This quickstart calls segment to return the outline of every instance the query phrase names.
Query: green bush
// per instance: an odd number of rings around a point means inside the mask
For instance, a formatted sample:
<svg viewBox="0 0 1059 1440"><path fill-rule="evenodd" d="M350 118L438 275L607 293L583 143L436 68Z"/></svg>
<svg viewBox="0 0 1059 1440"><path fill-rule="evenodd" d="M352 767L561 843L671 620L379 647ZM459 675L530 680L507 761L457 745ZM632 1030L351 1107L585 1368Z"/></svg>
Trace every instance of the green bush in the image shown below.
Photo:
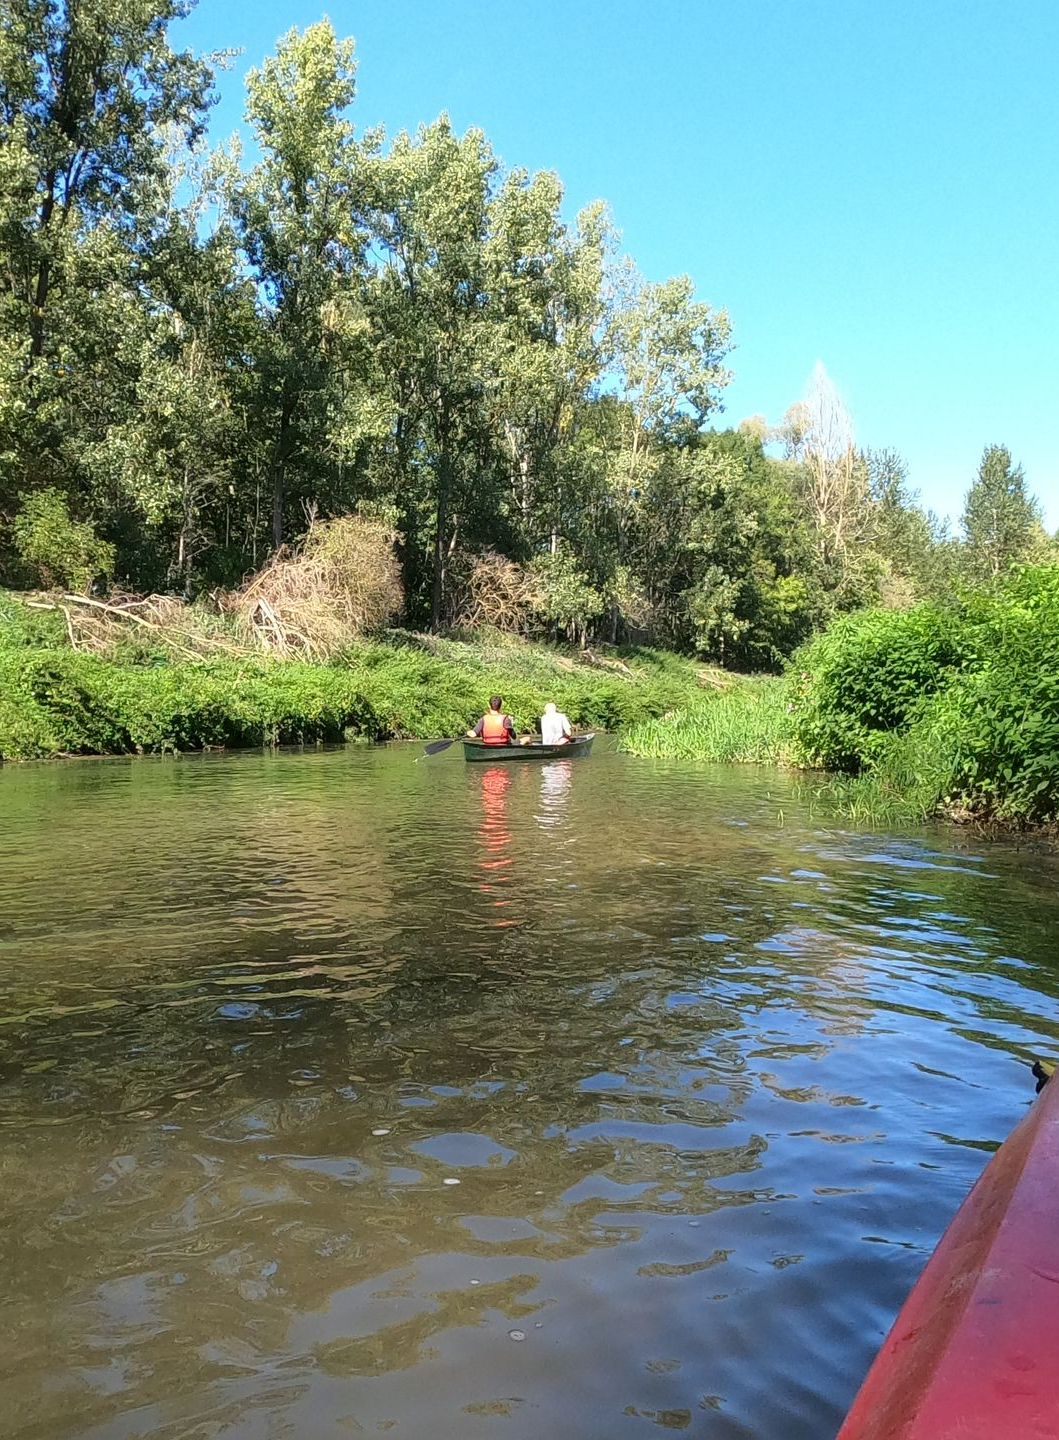
<svg viewBox="0 0 1059 1440"><path fill-rule="evenodd" d="M803 759L810 765L856 774L877 759L890 733L907 727L926 698L945 688L969 656L969 638L961 615L924 604L909 611L867 610L844 616L792 657L794 737Z"/></svg>
<svg viewBox="0 0 1059 1440"><path fill-rule="evenodd" d="M948 611L924 608L905 613L866 612L843 619L794 657L799 670L795 733L802 754L812 763L847 772L855 779L826 786L829 797L854 818L875 814L920 818L936 813L962 814L1014 824L1059 822L1059 565L1014 569L992 593L970 592Z"/></svg>
<svg viewBox="0 0 1059 1440"><path fill-rule="evenodd" d="M90 524L76 521L71 517L65 497L57 490L50 488L37 492L22 493L19 497L19 510L13 525L14 548L29 572L46 588L61 587L84 592L98 579L110 576L114 571L115 548L98 537Z"/></svg>
<svg viewBox="0 0 1059 1440"><path fill-rule="evenodd" d="M952 739L954 799L980 812L1018 823L1059 820L1059 565L1026 567L1013 572L995 595L976 596L967 608L975 636L976 664L954 682L938 710Z"/></svg>
<svg viewBox="0 0 1059 1440"><path fill-rule="evenodd" d="M68 641L63 614L58 609L44 610L33 608L12 593L0 592L0 649L39 648L65 646Z"/></svg>
<svg viewBox="0 0 1059 1440"><path fill-rule="evenodd" d="M376 737L381 733L380 721L353 675L339 669L293 664L240 665L233 661L154 667L122 667L94 656L66 651L0 651L0 756L20 759L49 754L134 753L341 739L346 731Z"/></svg>

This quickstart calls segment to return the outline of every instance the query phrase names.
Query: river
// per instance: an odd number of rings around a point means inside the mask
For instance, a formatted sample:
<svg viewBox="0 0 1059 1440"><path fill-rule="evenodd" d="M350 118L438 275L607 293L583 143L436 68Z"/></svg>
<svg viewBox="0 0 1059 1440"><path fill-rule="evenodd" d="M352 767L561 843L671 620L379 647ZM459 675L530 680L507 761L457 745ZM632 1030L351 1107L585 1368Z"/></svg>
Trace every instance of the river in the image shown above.
<svg viewBox="0 0 1059 1440"><path fill-rule="evenodd" d="M944 829L900 836L850 832L811 813L791 779L769 771L641 762L602 748L588 760L505 769L394 746L7 767L0 773L0 1245L4 1283L0 1409L9 1440L253 1440L380 1435L452 1440L636 1440L670 1432L715 1440L829 1440L899 1305L975 1176L1033 1097L1024 1057L1059 1052L1059 863Z"/></svg>

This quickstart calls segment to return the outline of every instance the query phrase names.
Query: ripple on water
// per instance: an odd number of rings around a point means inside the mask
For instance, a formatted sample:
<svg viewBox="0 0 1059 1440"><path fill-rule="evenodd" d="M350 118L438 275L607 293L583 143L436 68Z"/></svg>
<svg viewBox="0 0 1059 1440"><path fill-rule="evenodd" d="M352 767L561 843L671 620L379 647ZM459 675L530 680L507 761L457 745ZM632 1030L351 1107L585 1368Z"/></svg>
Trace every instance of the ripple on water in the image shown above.
<svg viewBox="0 0 1059 1440"><path fill-rule="evenodd" d="M631 761L602 747L587 765L467 768L452 753L420 765L413 746L40 767L0 773L2 1226L9 1351L0 1400L14 1440L133 1440L137 1436L378 1433L603 1439L629 1431L804 1440L833 1432L881 1334L958 1202L1032 1093L1016 1057L1059 1049L1055 862L994 847L978 853L939 833L886 837L818 828L783 775Z"/></svg>

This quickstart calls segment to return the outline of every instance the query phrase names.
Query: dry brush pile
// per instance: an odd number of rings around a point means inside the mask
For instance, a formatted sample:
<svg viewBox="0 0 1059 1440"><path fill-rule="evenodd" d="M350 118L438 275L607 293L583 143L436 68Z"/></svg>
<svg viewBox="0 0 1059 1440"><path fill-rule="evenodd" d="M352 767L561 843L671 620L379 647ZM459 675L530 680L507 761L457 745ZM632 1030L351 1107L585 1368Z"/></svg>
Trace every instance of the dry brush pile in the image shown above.
<svg viewBox="0 0 1059 1440"><path fill-rule="evenodd" d="M69 593L58 600L35 603L63 610L70 644L75 650L106 654L132 639L188 659L262 655L321 663L334 659L351 641L386 624L400 612L403 597L393 532L378 522L353 516L315 525L297 549L280 551L238 590L213 592L206 602L187 603L177 597L114 595L106 601Z"/></svg>

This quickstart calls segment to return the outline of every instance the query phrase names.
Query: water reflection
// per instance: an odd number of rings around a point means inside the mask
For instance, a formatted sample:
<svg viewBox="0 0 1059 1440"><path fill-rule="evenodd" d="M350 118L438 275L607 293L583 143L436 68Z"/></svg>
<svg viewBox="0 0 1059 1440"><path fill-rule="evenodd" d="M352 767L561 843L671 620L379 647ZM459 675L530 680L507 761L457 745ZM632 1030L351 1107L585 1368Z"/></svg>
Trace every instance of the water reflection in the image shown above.
<svg viewBox="0 0 1059 1440"><path fill-rule="evenodd" d="M553 761L542 766L540 773L540 809L536 818L539 825L546 830L560 827L565 821L572 776L572 761Z"/></svg>
<svg viewBox="0 0 1059 1440"><path fill-rule="evenodd" d="M514 858L511 852L512 836L506 808L507 794L512 778L511 770L502 763L484 769L476 778L480 788L482 816L478 831L479 852L478 867L482 877L478 887L496 909L503 909L512 903L504 888L509 881ZM500 929L516 925L516 919L509 917L495 917L493 924Z"/></svg>
<svg viewBox="0 0 1059 1440"><path fill-rule="evenodd" d="M228 1439L337 1433L595 1440L668 1428L721 1440L815 1440L834 1431L884 1327L960 1198L1033 1091L1013 1056L1059 1048L1059 992L1051 943L1059 905L1053 861L962 849L948 837L869 838L815 828L780 776L642 765L600 752L590 763L432 768L400 749L31 769L0 774L0 1128L0 1254L7 1302L0 1407L16 1440Z"/></svg>

